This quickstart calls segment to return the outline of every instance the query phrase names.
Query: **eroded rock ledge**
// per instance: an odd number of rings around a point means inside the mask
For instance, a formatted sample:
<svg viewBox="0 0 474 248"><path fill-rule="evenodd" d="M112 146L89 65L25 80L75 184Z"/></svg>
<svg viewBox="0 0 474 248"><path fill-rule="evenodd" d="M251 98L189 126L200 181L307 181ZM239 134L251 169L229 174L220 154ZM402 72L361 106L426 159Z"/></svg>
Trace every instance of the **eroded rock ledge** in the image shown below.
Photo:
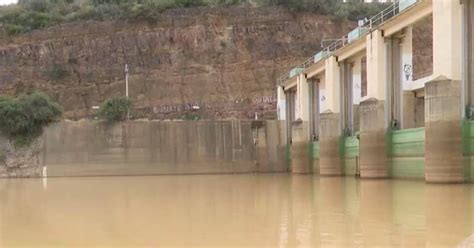
<svg viewBox="0 0 474 248"><path fill-rule="evenodd" d="M41 137L33 141L30 145L21 147L17 147L10 141L4 138L0 138L0 178L4 178L27 177L41 177L43 173L43 161L41 157L42 155L43 141Z"/></svg>

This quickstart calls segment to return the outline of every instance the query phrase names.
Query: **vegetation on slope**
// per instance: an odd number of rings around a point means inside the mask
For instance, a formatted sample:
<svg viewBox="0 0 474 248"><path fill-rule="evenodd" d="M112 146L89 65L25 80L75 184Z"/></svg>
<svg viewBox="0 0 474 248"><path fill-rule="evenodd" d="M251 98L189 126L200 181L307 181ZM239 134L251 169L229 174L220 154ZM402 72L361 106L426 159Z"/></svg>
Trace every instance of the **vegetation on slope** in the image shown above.
<svg viewBox="0 0 474 248"><path fill-rule="evenodd" d="M42 128L52 122L56 121L62 114L62 108L56 103L50 100L48 96L42 93L34 93L27 95L23 95L17 98L13 98L4 96L0 96L0 134L10 139L17 145L26 145L36 138L40 136L42 132Z"/></svg>
<svg viewBox="0 0 474 248"><path fill-rule="evenodd" d="M129 98L125 97L115 97L105 101L101 106L99 112L99 116L109 122L112 122L121 121L125 120L130 110L132 109L133 105L132 101Z"/></svg>
<svg viewBox="0 0 474 248"><path fill-rule="evenodd" d="M114 19L137 20L145 20L152 21L157 19L164 10L175 8L184 8L202 6L211 6L232 5L246 3L250 3L259 6L282 6L294 11L310 11L315 13L332 15L341 20L356 20L373 15L380 11L384 6L383 4L367 4L355 2L342 3L342 0L19 0L19 4L0 8L0 33L5 33L9 35L13 35L23 33L57 24L81 20L105 20Z"/></svg>

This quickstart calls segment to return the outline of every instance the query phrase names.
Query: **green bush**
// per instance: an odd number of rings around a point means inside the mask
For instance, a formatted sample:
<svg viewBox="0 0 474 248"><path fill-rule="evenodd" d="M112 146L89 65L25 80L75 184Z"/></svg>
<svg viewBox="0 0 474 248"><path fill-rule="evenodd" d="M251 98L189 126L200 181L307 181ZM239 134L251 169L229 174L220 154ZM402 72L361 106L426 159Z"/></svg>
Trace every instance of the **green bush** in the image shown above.
<svg viewBox="0 0 474 248"><path fill-rule="evenodd" d="M321 14L327 14L343 19L356 20L371 16L380 11L387 5L381 4L367 4L354 2L342 3L342 0L88 0L80 3L73 0L20 0L19 4L5 7L0 7L0 29L3 29L6 34L13 35L62 23L80 20L105 20L109 19L144 20L156 20L164 10L172 8L184 8L200 6L209 6L230 5L250 2L260 6L281 6L289 9L293 11L308 11Z"/></svg>
<svg viewBox="0 0 474 248"><path fill-rule="evenodd" d="M17 98L0 97L0 133L11 140L14 140L16 145L24 145L29 143L35 138L39 137L42 132L42 128L52 122L56 121L62 114L62 108L56 103L52 102L48 96L42 93L35 93L28 95L24 95Z"/></svg>
<svg viewBox="0 0 474 248"><path fill-rule="evenodd" d="M375 3L371 4L354 2L348 2L350 3L341 4L336 7L338 8L334 8L331 12L333 16L339 19L358 20L364 19L366 17L370 17L375 15L382 11L388 5L380 3Z"/></svg>
<svg viewBox="0 0 474 248"><path fill-rule="evenodd" d="M5 163L7 158L5 152L1 150L0 151L0 164L1 164Z"/></svg>
<svg viewBox="0 0 474 248"><path fill-rule="evenodd" d="M57 81L62 79L68 76L69 74L69 72L63 68L63 66L56 64L54 64L51 68L51 69L47 71L48 75L51 80Z"/></svg>
<svg viewBox="0 0 474 248"><path fill-rule="evenodd" d="M10 101L14 98L12 98L8 96L0 95L0 103L6 101Z"/></svg>
<svg viewBox="0 0 474 248"><path fill-rule="evenodd" d="M125 120L127 116L127 113L131 110L133 105L132 101L128 98L124 97L115 97L105 101L101 106L99 111L99 115L101 118L106 120L110 122L121 121Z"/></svg>

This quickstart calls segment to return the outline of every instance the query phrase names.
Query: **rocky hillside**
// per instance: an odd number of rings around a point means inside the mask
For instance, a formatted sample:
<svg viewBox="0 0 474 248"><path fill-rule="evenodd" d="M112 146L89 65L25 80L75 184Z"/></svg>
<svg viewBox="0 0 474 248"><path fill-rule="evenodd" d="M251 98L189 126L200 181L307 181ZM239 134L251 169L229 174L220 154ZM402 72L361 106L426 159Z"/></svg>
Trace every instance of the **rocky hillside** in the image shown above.
<svg viewBox="0 0 474 248"><path fill-rule="evenodd" d="M306 13L292 13L282 8L258 8L243 5L228 7L206 7L168 10L154 22L94 21L71 23L44 29L20 36L0 38L0 94L18 94L36 89L45 92L64 106L66 118L76 119L93 116L96 112L92 107L98 105L105 99L125 92L124 64L128 64L130 69L130 96L134 99L136 110L133 114L137 117L150 117L158 119L183 118L219 119L230 118L253 118L257 111L262 118L275 118L275 81L278 75L318 50L321 38L337 38L349 30L353 24L335 22L328 17Z"/></svg>

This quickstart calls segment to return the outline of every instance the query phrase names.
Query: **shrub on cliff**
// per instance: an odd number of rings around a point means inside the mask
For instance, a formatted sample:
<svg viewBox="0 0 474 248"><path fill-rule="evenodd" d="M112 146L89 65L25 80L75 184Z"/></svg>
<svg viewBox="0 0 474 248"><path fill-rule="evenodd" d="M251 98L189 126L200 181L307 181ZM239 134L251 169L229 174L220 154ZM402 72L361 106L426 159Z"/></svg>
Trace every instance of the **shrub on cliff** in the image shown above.
<svg viewBox="0 0 474 248"><path fill-rule="evenodd" d="M14 5L5 7L0 7L0 33L5 32L10 35L18 34L62 23L80 20L89 20L93 19L98 20L116 19L137 20L156 20L162 11L173 8L184 8L200 6L214 6L231 5L245 3L252 3L258 6L282 6L293 11L307 11L322 14L332 15L339 19L344 19L355 20L370 16L382 10L385 4L369 4L354 2L343 3L342 0L86 0L82 1L64 0L21 0L18 5Z"/></svg>
<svg viewBox="0 0 474 248"><path fill-rule="evenodd" d="M0 165L5 163L7 158L6 159L6 155L4 151L0 150Z"/></svg>
<svg viewBox="0 0 474 248"><path fill-rule="evenodd" d="M338 19L359 20L376 15L377 14L387 7L387 4L379 3L370 4L357 2L349 2L347 3L338 5L337 8L333 8L330 12L334 17Z"/></svg>
<svg viewBox="0 0 474 248"><path fill-rule="evenodd" d="M99 111L99 115L101 118L106 120L110 122L122 121L126 119L129 112L132 108L133 104L131 100L129 98L125 97L115 97L105 101L101 106Z"/></svg>
<svg viewBox="0 0 474 248"><path fill-rule="evenodd" d="M51 69L47 71L47 73L48 77L52 80L57 81L66 77L69 75L69 72L62 66L58 64L54 64L51 68Z"/></svg>
<svg viewBox="0 0 474 248"><path fill-rule="evenodd" d="M56 103L50 100L48 96L42 93L35 93L28 95L23 95L17 98L0 97L0 133L4 136L13 141L17 145L25 145L41 135L43 127L57 120L62 114L62 108Z"/></svg>

